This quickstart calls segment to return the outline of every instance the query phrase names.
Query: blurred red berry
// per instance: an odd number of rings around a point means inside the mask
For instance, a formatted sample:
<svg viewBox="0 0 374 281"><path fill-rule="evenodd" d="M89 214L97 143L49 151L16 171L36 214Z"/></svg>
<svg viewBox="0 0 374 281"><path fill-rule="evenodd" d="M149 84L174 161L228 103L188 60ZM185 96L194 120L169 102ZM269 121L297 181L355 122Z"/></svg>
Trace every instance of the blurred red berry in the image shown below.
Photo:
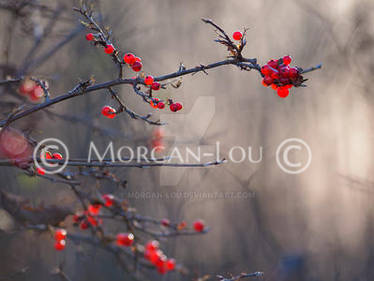
<svg viewBox="0 0 374 281"><path fill-rule="evenodd" d="M134 241L134 235L131 233L120 233L117 235L116 242L118 246L125 246L127 247L132 245Z"/></svg>
<svg viewBox="0 0 374 281"><path fill-rule="evenodd" d="M137 72L141 71L142 67L142 63L138 61L135 61L132 66L133 71Z"/></svg>
<svg viewBox="0 0 374 281"><path fill-rule="evenodd" d="M158 98L153 98L150 102L150 106L153 108L158 108L158 104L159 100Z"/></svg>
<svg viewBox="0 0 374 281"><path fill-rule="evenodd" d="M269 65L264 65L261 69L261 73L266 76L271 74L272 70Z"/></svg>
<svg viewBox="0 0 374 281"><path fill-rule="evenodd" d="M136 56L135 58L135 62L142 62L142 59L141 58Z"/></svg>
<svg viewBox="0 0 374 281"><path fill-rule="evenodd" d="M41 175L45 175L45 170L42 168L37 168L36 173L37 171L37 174Z"/></svg>
<svg viewBox="0 0 374 281"><path fill-rule="evenodd" d="M109 207L113 206L114 202L114 196L111 194L104 194L102 197L105 202L105 206L108 207Z"/></svg>
<svg viewBox="0 0 374 281"><path fill-rule="evenodd" d="M53 157L52 153L48 151L45 153L45 159L52 159Z"/></svg>
<svg viewBox="0 0 374 281"><path fill-rule="evenodd" d="M163 102L159 102L157 105L158 109L164 109L165 108L165 104Z"/></svg>
<svg viewBox="0 0 374 281"><path fill-rule="evenodd" d="M145 246L146 250L153 251L155 251L159 249L159 242L155 240L151 240L153 241L149 241Z"/></svg>
<svg viewBox="0 0 374 281"><path fill-rule="evenodd" d="M87 33L89 34L85 34L87 35L85 36L87 41L92 41L94 39L94 35L91 33Z"/></svg>
<svg viewBox="0 0 374 281"><path fill-rule="evenodd" d="M161 84L157 82L153 82L151 87L153 91L154 89L155 91L160 89L161 88Z"/></svg>
<svg viewBox="0 0 374 281"><path fill-rule="evenodd" d="M149 75L145 77L144 82L146 85L152 85L154 81L154 80L153 76Z"/></svg>
<svg viewBox="0 0 374 281"><path fill-rule="evenodd" d="M116 110L110 106L104 106L102 109L101 113L106 117L112 119L116 116Z"/></svg>
<svg viewBox="0 0 374 281"><path fill-rule="evenodd" d="M41 86L38 85L33 88L33 89L29 94L30 99L33 101L38 101L42 96L43 98L44 94L43 90Z"/></svg>
<svg viewBox="0 0 374 281"><path fill-rule="evenodd" d="M294 79L298 77L299 73L297 68L293 67L289 69L289 77L292 79Z"/></svg>
<svg viewBox="0 0 374 281"><path fill-rule="evenodd" d="M289 89L288 89L284 87L279 87L277 90L277 92L278 96L282 98L286 98L289 94Z"/></svg>
<svg viewBox="0 0 374 281"><path fill-rule="evenodd" d="M90 204L88 207L88 212L91 216L95 216L99 214L100 213L101 205L99 204Z"/></svg>
<svg viewBox="0 0 374 281"><path fill-rule="evenodd" d="M273 60L273 59L269 61L268 62L267 64L271 67L275 69L278 67L278 61L277 60Z"/></svg>
<svg viewBox="0 0 374 281"><path fill-rule="evenodd" d="M286 85L290 83L290 80L287 78L282 78L284 77L280 78L280 80L279 80L282 85Z"/></svg>
<svg viewBox="0 0 374 281"><path fill-rule="evenodd" d="M83 230L85 230L89 228L89 225L87 221L85 220L80 223L80 228Z"/></svg>
<svg viewBox="0 0 374 281"><path fill-rule="evenodd" d="M161 224L166 227L169 226L170 226L170 221L167 219L165 218L161 220Z"/></svg>
<svg viewBox="0 0 374 281"><path fill-rule="evenodd" d="M273 79L271 77L267 76L263 79L263 82L266 87L267 86L271 85L273 83Z"/></svg>
<svg viewBox="0 0 374 281"><path fill-rule="evenodd" d="M113 54L114 50L114 48L112 44L107 45L104 49L105 53L108 54Z"/></svg>
<svg viewBox="0 0 374 281"><path fill-rule="evenodd" d="M126 53L124 56L124 62L130 65L132 65L135 61L135 55L131 53Z"/></svg>
<svg viewBox="0 0 374 281"><path fill-rule="evenodd" d="M274 88L274 90L278 89L278 86L276 84L272 84L271 86L273 90Z"/></svg>
<svg viewBox="0 0 374 281"><path fill-rule="evenodd" d="M170 106L170 110L173 112L177 112L178 110L178 108L176 104L174 103L173 102Z"/></svg>
<svg viewBox="0 0 374 281"><path fill-rule="evenodd" d="M198 220L193 223L193 227L196 232L202 232L204 230L205 226L203 221L202 220Z"/></svg>
<svg viewBox="0 0 374 281"><path fill-rule="evenodd" d="M241 40L243 35L242 34L240 31L235 31L233 34L233 39L236 40Z"/></svg>
<svg viewBox="0 0 374 281"><path fill-rule="evenodd" d="M166 266L167 270L171 271L175 269L175 264L176 264L174 259L168 259L166 263Z"/></svg>
<svg viewBox="0 0 374 281"><path fill-rule="evenodd" d="M21 85L20 84L19 91L20 93L26 95L30 93L34 88L36 85L36 83L30 79L25 79Z"/></svg>
<svg viewBox="0 0 374 281"><path fill-rule="evenodd" d="M177 111L181 110L183 108L182 104L181 104L177 102L177 103L174 104L177 106Z"/></svg>
<svg viewBox="0 0 374 281"><path fill-rule="evenodd" d="M56 241L54 246L56 250L60 251L65 249L66 243L66 241L64 240L59 240L57 241Z"/></svg>
<svg viewBox="0 0 374 281"><path fill-rule="evenodd" d="M53 156L53 160L54 159L62 160L63 158L61 153L53 153L52 158Z"/></svg>
<svg viewBox="0 0 374 281"><path fill-rule="evenodd" d="M292 59L289 55L283 57L283 62L285 65L289 65L291 63Z"/></svg>
<svg viewBox="0 0 374 281"><path fill-rule="evenodd" d="M56 241L58 241L66 239L67 233L68 232L64 229L59 229L55 231L55 233L54 237Z"/></svg>

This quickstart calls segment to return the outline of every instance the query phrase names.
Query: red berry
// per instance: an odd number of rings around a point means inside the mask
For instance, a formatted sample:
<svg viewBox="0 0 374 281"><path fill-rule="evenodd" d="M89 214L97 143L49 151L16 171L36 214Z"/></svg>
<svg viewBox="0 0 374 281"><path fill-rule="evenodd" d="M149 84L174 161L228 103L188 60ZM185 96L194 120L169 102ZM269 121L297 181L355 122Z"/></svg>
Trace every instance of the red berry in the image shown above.
<svg viewBox="0 0 374 281"><path fill-rule="evenodd" d="M167 270L171 271L175 269L175 260L173 259L168 259L166 263L166 266Z"/></svg>
<svg viewBox="0 0 374 281"><path fill-rule="evenodd" d="M277 69L278 65L278 61L277 60L273 60L273 59L269 61L268 62L267 64L271 67L275 69Z"/></svg>
<svg viewBox="0 0 374 281"><path fill-rule="evenodd" d="M89 34L85 34L87 35L85 36L87 41L92 41L94 39L94 35L91 33L87 33Z"/></svg>
<svg viewBox="0 0 374 281"><path fill-rule="evenodd" d="M112 119L116 116L116 110L113 108L109 106L104 106L102 109L101 113L106 117Z"/></svg>
<svg viewBox="0 0 374 281"><path fill-rule="evenodd" d="M289 90L287 88L283 87L279 87L277 90L277 92L278 96L282 98L286 98L289 94Z"/></svg>
<svg viewBox="0 0 374 281"><path fill-rule="evenodd" d="M194 222L193 225L195 231L198 232L202 232L204 230L205 226L203 221L202 220L198 220Z"/></svg>
<svg viewBox="0 0 374 281"><path fill-rule="evenodd" d="M135 61L132 66L133 71L138 72L142 69L142 63L139 61Z"/></svg>
<svg viewBox="0 0 374 281"><path fill-rule="evenodd" d="M107 207L111 207L114 203L114 196L111 194L104 194L102 197L105 202L105 206Z"/></svg>
<svg viewBox="0 0 374 281"><path fill-rule="evenodd" d="M82 216L78 214L74 214L73 217L73 222L76 223L77 223L81 220Z"/></svg>
<svg viewBox="0 0 374 281"><path fill-rule="evenodd" d="M161 84L157 82L153 82L151 87L153 91L154 90L159 90L161 86Z"/></svg>
<svg viewBox="0 0 374 281"><path fill-rule="evenodd" d="M289 65L291 63L292 59L289 55L283 57L283 62L285 65Z"/></svg>
<svg viewBox="0 0 374 281"><path fill-rule="evenodd" d="M54 246L56 250L60 251L65 249L66 243L66 241L64 240L59 240L57 241L56 241Z"/></svg>
<svg viewBox="0 0 374 281"><path fill-rule="evenodd" d="M170 106L170 110L173 112L177 112L178 110L178 106L174 103L173 102Z"/></svg>
<svg viewBox="0 0 374 281"><path fill-rule="evenodd" d="M117 235L117 239L116 242L118 246L125 246L127 247L132 245L134 241L134 235L131 233L120 233Z"/></svg>
<svg viewBox="0 0 374 281"><path fill-rule="evenodd" d="M97 226L99 225L99 221L95 218L92 216L87 216L87 221L93 226Z"/></svg>
<svg viewBox="0 0 374 281"><path fill-rule="evenodd" d="M33 88L33 90L28 94L31 96L29 96L31 100L36 101L40 99L44 94L43 90L41 86L38 85Z"/></svg>
<svg viewBox="0 0 374 281"><path fill-rule="evenodd" d="M62 160L63 159L62 154L58 153L53 153L52 158L53 156L53 160L54 159Z"/></svg>
<svg viewBox="0 0 374 281"><path fill-rule="evenodd" d="M274 90L278 89L278 86L276 84L272 84L271 86L273 90L274 88Z"/></svg>
<svg viewBox="0 0 374 281"><path fill-rule="evenodd" d="M55 235L54 237L56 241L58 241L66 239L67 231L64 229L59 229L55 231Z"/></svg>
<svg viewBox="0 0 374 281"><path fill-rule="evenodd" d="M107 45L104 49L104 50L106 54L112 54L114 52L114 48L112 44Z"/></svg>
<svg viewBox="0 0 374 281"><path fill-rule="evenodd" d="M155 240L148 242L145 246L146 250L153 251L155 251L159 249L159 242Z"/></svg>
<svg viewBox="0 0 374 281"><path fill-rule="evenodd" d="M297 68L293 67L289 69L289 77L292 79L294 79L298 77L299 73Z"/></svg>
<svg viewBox="0 0 374 281"><path fill-rule="evenodd" d="M279 73L276 69L271 75L270 77L275 80L280 78L280 77Z"/></svg>
<svg viewBox="0 0 374 281"><path fill-rule="evenodd" d="M163 262L161 265L157 266L157 269L160 274L164 274L168 271L167 270L165 263Z"/></svg>
<svg viewBox="0 0 374 281"><path fill-rule="evenodd" d="M285 85L290 84L290 80L287 78L282 78L284 77L280 78L280 80L279 80L282 85Z"/></svg>
<svg viewBox="0 0 374 281"><path fill-rule="evenodd" d="M124 62L130 65L132 65L135 61L135 55L131 53L126 53L124 56Z"/></svg>
<svg viewBox="0 0 374 281"><path fill-rule="evenodd" d="M52 153L48 151L47 151L45 155L45 159L52 159L53 157Z"/></svg>
<svg viewBox="0 0 374 281"><path fill-rule="evenodd" d="M87 221L85 220L80 223L80 228L83 230L85 230L89 228L89 225Z"/></svg>
<svg viewBox="0 0 374 281"><path fill-rule="evenodd" d="M147 85L152 85L154 81L154 80L153 76L149 75L150 76L146 76L144 80L144 83Z"/></svg>
<svg viewBox="0 0 374 281"><path fill-rule="evenodd" d="M19 92L22 94L26 94L25 95L30 93L35 87L36 86L35 82L30 79L26 79L21 85L19 88Z"/></svg>
<svg viewBox="0 0 374 281"><path fill-rule="evenodd" d="M40 175L45 175L45 170L42 168L37 168L36 172Z"/></svg>
<svg viewBox="0 0 374 281"><path fill-rule="evenodd" d="M158 103L159 99L157 98L153 98L150 102L151 107L156 108L158 108Z"/></svg>
<svg viewBox="0 0 374 281"><path fill-rule="evenodd" d="M91 216L95 216L99 214L100 213L101 205L99 204L90 204L88 207L88 212Z"/></svg>
<svg viewBox="0 0 374 281"><path fill-rule="evenodd" d="M273 79L271 77L267 76L263 79L263 82L266 87L267 86L271 85L273 83Z"/></svg>
<svg viewBox="0 0 374 281"><path fill-rule="evenodd" d="M165 104L163 102L159 102L157 105L158 108L160 109L164 109L165 108Z"/></svg>
<svg viewBox="0 0 374 281"><path fill-rule="evenodd" d="M266 76L271 74L272 72L272 70L269 65L264 65L261 69L261 73Z"/></svg>
<svg viewBox="0 0 374 281"><path fill-rule="evenodd" d="M170 226L170 221L169 220L165 218L166 219L162 219L161 222L161 224L166 227L169 226Z"/></svg>
<svg viewBox="0 0 374 281"><path fill-rule="evenodd" d="M236 40L241 40L242 36L243 36L241 32L237 31L233 33L233 39Z"/></svg>
<svg viewBox="0 0 374 281"><path fill-rule="evenodd" d="M136 56L135 58L135 62L142 62L142 59L141 58Z"/></svg>

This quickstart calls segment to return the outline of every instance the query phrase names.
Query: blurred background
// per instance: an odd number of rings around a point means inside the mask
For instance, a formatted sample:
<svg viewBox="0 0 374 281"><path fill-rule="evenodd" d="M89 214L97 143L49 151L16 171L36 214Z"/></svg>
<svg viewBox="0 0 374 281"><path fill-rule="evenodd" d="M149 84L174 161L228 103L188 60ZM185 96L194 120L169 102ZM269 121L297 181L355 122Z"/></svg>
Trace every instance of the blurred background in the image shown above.
<svg viewBox="0 0 374 281"><path fill-rule="evenodd" d="M372 124L374 100L371 85L374 73L374 2L369 0L349 0L315 1L293 0L237 1L107 0L95 2L95 10L100 13L99 22L112 29L114 40L123 52L131 51L142 57L145 71L156 76L177 71L180 62L189 67L223 60L227 54L225 48L212 41L216 38L213 28L201 22L202 17L212 19L229 33L247 26L248 43L243 55L258 59L259 64L288 55L293 57L292 65L307 67L323 62L323 69L306 74L308 88L292 88L289 98L280 99L272 89L263 87L258 73L242 71L233 66L227 66L183 78L182 87L161 90L160 96L177 98L185 106L181 114L187 114L200 96L214 96L215 115L199 144L213 146L217 140L221 143L221 153L224 157L232 146L253 147L255 156L260 146L264 148L264 160L256 165L247 161L237 164L231 162L217 167L183 169L183 174L176 185L159 184L161 169L115 169L115 175L128 182L126 188L120 189L109 182L104 184L103 190L125 196L131 192L246 192L252 195L236 198L182 198L170 200L163 198L129 198L130 202L141 214L178 221L185 220L190 223L196 218L202 218L212 229L207 235L172 238L161 242L163 249L192 271L187 277L172 273L162 277L150 274L150 279L189 280L209 274L214 279L216 274L230 275L245 272L264 271L264 280L333 281L374 281L374 230L372 144L374 134ZM93 76L99 83L116 78L117 69L101 48L95 48L84 40L85 31L79 27L78 17L71 9L80 3L73 1L33 1L52 8L59 7L59 13L33 11L21 17L13 16L0 0L0 22L1 80L20 72L48 79L52 97L65 93L79 82ZM114 103L106 91L98 91L60 103L45 112L39 112L13 124L17 129L28 130L37 141L52 136L66 143L75 159L87 157L90 140L104 148L112 140L116 148L125 145L149 145L155 127L122 115L112 121L101 117L102 105ZM28 231L14 232L3 231L0 235L0 280L56 280L51 273L56 264L64 262L66 274L73 280L131 280L120 269L113 256L97 248L70 243L64 252L54 252L50 235ZM36 204L43 202L76 206L75 198L65 186L24 175L22 171L13 167L0 167L1 189L25 196ZM275 150L283 140L295 136L308 142L313 154L312 164L304 173L296 175L287 174L280 170L275 161ZM153 110L133 94L131 87L125 85L116 88L131 108L144 115ZM2 101L20 103L17 93L4 88L0 90ZM11 228L12 221L5 211L0 211L0 228ZM196 115L188 130L192 131L205 119L204 112ZM36 37L50 28L50 35L34 48ZM70 38L47 58L42 57L64 38ZM11 111L3 104L2 119ZM169 129L168 133L177 136L183 132ZM176 168L168 168L168 173L177 173ZM87 180L86 186L95 184L94 180ZM52 19L57 17L58 21L51 27ZM127 71L126 76L131 77L134 73ZM75 118L60 118L64 114ZM37 59L29 61L31 54ZM155 119L159 113L154 110Z"/></svg>

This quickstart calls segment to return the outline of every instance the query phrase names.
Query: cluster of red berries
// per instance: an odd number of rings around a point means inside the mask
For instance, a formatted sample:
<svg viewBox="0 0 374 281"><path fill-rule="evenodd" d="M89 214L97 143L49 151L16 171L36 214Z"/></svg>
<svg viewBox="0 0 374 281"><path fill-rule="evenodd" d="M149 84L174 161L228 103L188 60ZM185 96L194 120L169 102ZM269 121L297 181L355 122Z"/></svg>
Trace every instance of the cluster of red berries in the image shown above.
<svg viewBox="0 0 374 281"><path fill-rule="evenodd" d="M34 81L30 79L25 79L21 84L19 88L19 93L26 96L32 101L38 101L43 97L44 93L42 87L39 85Z"/></svg>
<svg viewBox="0 0 374 281"><path fill-rule="evenodd" d="M193 224L193 229L197 232L203 232L206 228L204 221L199 219L200 220L196 220ZM178 224L177 225L177 230L179 230L179 231L184 229L187 227L187 223L184 221L183 221ZM170 221L167 219L165 218L161 220L161 225L166 226L164 227L169 227L170 225Z"/></svg>
<svg viewBox="0 0 374 281"><path fill-rule="evenodd" d="M114 53L115 49L113 45L111 44L106 44L104 47L104 51L105 53L110 55ZM89 34L85 34L87 35L85 36L87 41L91 41L95 40L95 35L91 33L87 33Z"/></svg>
<svg viewBox="0 0 374 281"><path fill-rule="evenodd" d="M62 154L57 152L53 153L52 153L48 151L45 154L45 159L49 160L54 159L58 160L62 160L63 158ZM36 169L36 173L40 175L45 175L45 170L43 168L39 167Z"/></svg>
<svg viewBox="0 0 374 281"><path fill-rule="evenodd" d="M110 119L113 119L116 115L116 110L112 107L107 105L103 107L101 113L106 117Z"/></svg>
<svg viewBox="0 0 374 281"><path fill-rule="evenodd" d="M137 72L141 71L143 64L142 66L142 61L140 57L138 57L131 53L126 53L123 58L124 62L129 65L132 69L133 71Z"/></svg>
<svg viewBox="0 0 374 281"><path fill-rule="evenodd" d="M264 76L262 84L267 87L271 85L272 89L277 90L279 97L284 98L288 96L290 88L295 85L299 85L302 81L302 77L300 71L297 67L290 67L289 65L292 60L290 56L284 56L283 58L276 60L271 60L265 65L261 68L261 72Z"/></svg>
<svg viewBox="0 0 374 281"><path fill-rule="evenodd" d="M66 241L67 231L64 229L59 229L55 231L54 240L55 238L55 244L54 246L56 250L60 251L65 249L66 245Z"/></svg>
<svg viewBox="0 0 374 281"><path fill-rule="evenodd" d="M160 274L164 274L175 269L176 265L176 263L174 259L170 259L160 250L159 246L159 242L155 240L151 241L150 241L145 245L144 254L144 258L148 260L149 262L155 266Z"/></svg>

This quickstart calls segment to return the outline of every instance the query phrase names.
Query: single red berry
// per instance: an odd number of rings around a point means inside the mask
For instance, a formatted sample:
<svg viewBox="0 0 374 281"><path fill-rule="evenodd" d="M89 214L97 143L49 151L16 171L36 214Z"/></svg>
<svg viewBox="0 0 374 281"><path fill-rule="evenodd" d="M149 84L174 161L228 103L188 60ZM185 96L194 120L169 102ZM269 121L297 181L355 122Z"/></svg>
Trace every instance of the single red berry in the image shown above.
<svg viewBox="0 0 374 281"><path fill-rule="evenodd" d="M85 36L87 41L92 41L94 39L94 35L91 33L87 33L89 34L85 34L87 35Z"/></svg>
<svg viewBox="0 0 374 281"><path fill-rule="evenodd" d="M167 270L165 263L160 264L162 265L157 266L157 269L159 273L163 275L164 274L166 274Z"/></svg>
<svg viewBox="0 0 374 281"><path fill-rule="evenodd" d="M181 104L177 102L177 103L174 104L177 106L177 111L181 110L183 108L182 104Z"/></svg>
<svg viewBox="0 0 374 281"><path fill-rule="evenodd" d="M174 259L168 259L166 263L167 270L171 271L175 269L175 264L176 264Z"/></svg>
<svg viewBox="0 0 374 281"><path fill-rule="evenodd" d="M67 235L67 231L64 229L59 229L55 231L55 233L54 237L56 241L65 240Z"/></svg>
<svg viewBox="0 0 374 281"><path fill-rule="evenodd" d="M100 213L101 205L99 204L90 204L88 207L88 212L91 216L95 216L99 214Z"/></svg>
<svg viewBox="0 0 374 281"><path fill-rule="evenodd" d="M282 66L279 70L280 76L283 77L288 78L289 76L289 72L290 70L288 66Z"/></svg>
<svg viewBox="0 0 374 281"><path fill-rule="evenodd" d="M45 170L42 168L37 168L36 173L37 171L37 174L41 175L45 175Z"/></svg>
<svg viewBox="0 0 374 281"><path fill-rule="evenodd" d="M161 224L166 227L169 226L170 226L170 221L167 219L165 218L161 220Z"/></svg>
<svg viewBox="0 0 374 281"><path fill-rule="evenodd" d="M83 230L85 230L89 228L89 226L88 221L84 220L80 223L80 228Z"/></svg>
<svg viewBox="0 0 374 281"><path fill-rule="evenodd" d="M159 257L155 263L155 266L158 267L164 267L166 270L166 264L167 258L162 252L159 256Z"/></svg>
<svg viewBox="0 0 374 281"><path fill-rule="evenodd" d="M64 240L59 240L57 241L56 241L54 246L56 250L60 251L65 249L66 243L66 241Z"/></svg>
<svg viewBox="0 0 374 281"><path fill-rule="evenodd" d="M45 159L52 159L53 157L52 153L48 151L47 151L45 155Z"/></svg>
<svg viewBox="0 0 374 281"><path fill-rule="evenodd" d="M233 39L236 40L241 40L243 35L242 34L240 31L235 31L233 34Z"/></svg>
<svg viewBox="0 0 374 281"><path fill-rule="evenodd" d="M293 67L289 69L289 77L292 79L294 79L298 77L299 73L298 69L294 67Z"/></svg>
<svg viewBox="0 0 374 281"><path fill-rule="evenodd" d="M273 84L271 85L272 89L277 90L278 88L279 87L275 84Z"/></svg>
<svg viewBox="0 0 374 281"><path fill-rule="evenodd" d="M33 88L33 89L29 94L30 99L33 101L37 101L42 97L44 96L44 92L41 86L38 85Z"/></svg>
<svg viewBox="0 0 374 281"><path fill-rule="evenodd" d="M179 223L177 227L178 230L183 230L185 227L186 229L187 223L184 221L183 221Z"/></svg>
<svg viewBox="0 0 374 281"><path fill-rule="evenodd" d="M19 92L22 94L26 95L28 94L35 88L36 84L35 82L30 79L28 79L24 80L24 81L19 88Z"/></svg>
<svg viewBox="0 0 374 281"><path fill-rule="evenodd" d="M268 62L267 64L271 67L275 69L277 69L278 65L278 61L277 60L273 60L273 59L269 61Z"/></svg>
<svg viewBox="0 0 374 281"><path fill-rule="evenodd" d="M87 221L93 226L97 226L99 225L99 221L95 218L92 216L87 216Z"/></svg>
<svg viewBox="0 0 374 281"><path fill-rule="evenodd" d="M135 61L132 66L133 71L138 72L142 69L142 63L138 61Z"/></svg>
<svg viewBox="0 0 374 281"><path fill-rule="evenodd" d="M280 78L280 77L279 73L276 69L271 75L270 77L275 80Z"/></svg>
<svg viewBox="0 0 374 281"><path fill-rule="evenodd" d="M159 249L159 242L155 240L151 240L153 241L149 241L145 246L146 250L153 251L155 251Z"/></svg>
<svg viewBox="0 0 374 281"><path fill-rule="evenodd" d="M124 56L124 62L130 65L132 65L135 61L135 55L131 53L126 53Z"/></svg>
<svg viewBox="0 0 374 281"><path fill-rule="evenodd" d="M265 78L264 76L263 83L266 87L267 86L271 85L273 83L273 79L271 77L267 76Z"/></svg>
<svg viewBox="0 0 374 281"><path fill-rule="evenodd" d="M289 89L288 89L284 87L279 87L277 90L277 92L278 96L282 98L286 98L289 94Z"/></svg>
<svg viewBox="0 0 374 281"><path fill-rule="evenodd" d="M146 85L152 85L154 81L154 80L153 76L149 75L145 77L144 82Z"/></svg>
<svg viewBox="0 0 374 281"><path fill-rule="evenodd" d="M74 214L73 217L73 222L76 223L80 222L80 221L82 217L82 216L78 214Z"/></svg>
<svg viewBox="0 0 374 281"><path fill-rule="evenodd" d="M291 63L292 59L289 55L283 57L283 62L285 65L289 65Z"/></svg>
<svg viewBox="0 0 374 281"><path fill-rule="evenodd" d="M202 232L204 230L205 226L203 221L202 220L198 220L194 222L193 225L195 231L198 232Z"/></svg>
<svg viewBox="0 0 374 281"><path fill-rule="evenodd" d="M160 89L161 88L161 84L157 82L153 82L151 86L152 90L156 90L155 91Z"/></svg>
<svg viewBox="0 0 374 281"><path fill-rule="evenodd" d="M132 245L134 241L134 235L131 233L120 233L117 235L117 239L116 242L118 246L125 246L127 247Z"/></svg>
<svg viewBox="0 0 374 281"><path fill-rule="evenodd" d="M163 102L159 102L157 105L158 109L164 109L165 108L165 104Z"/></svg>
<svg viewBox="0 0 374 281"><path fill-rule="evenodd" d="M136 56L135 58L135 62L142 62L142 59L141 58Z"/></svg>
<svg viewBox="0 0 374 281"><path fill-rule="evenodd" d="M104 50L106 54L112 54L114 52L114 48L112 44L107 45L104 49Z"/></svg>
<svg viewBox="0 0 374 281"><path fill-rule="evenodd" d="M177 112L178 110L178 108L176 104L174 103L173 102L170 106L170 110L173 112Z"/></svg>
<svg viewBox="0 0 374 281"><path fill-rule="evenodd" d="M53 153L52 158L53 156L53 160L54 159L62 160L63 158L61 153Z"/></svg>
<svg viewBox="0 0 374 281"><path fill-rule="evenodd" d="M102 109L101 113L106 117L112 119L116 116L116 110L113 108L109 106L104 106Z"/></svg>
<svg viewBox="0 0 374 281"><path fill-rule="evenodd" d="M158 98L153 98L150 102L150 106L153 108L158 108L158 104L159 100Z"/></svg>
<svg viewBox="0 0 374 281"><path fill-rule="evenodd" d="M114 203L114 196L111 194L104 194L102 197L105 202L105 206L107 207L111 207Z"/></svg>
<svg viewBox="0 0 374 281"><path fill-rule="evenodd" d="M261 69L261 73L266 76L271 74L272 72L272 70L269 65L264 65Z"/></svg>

